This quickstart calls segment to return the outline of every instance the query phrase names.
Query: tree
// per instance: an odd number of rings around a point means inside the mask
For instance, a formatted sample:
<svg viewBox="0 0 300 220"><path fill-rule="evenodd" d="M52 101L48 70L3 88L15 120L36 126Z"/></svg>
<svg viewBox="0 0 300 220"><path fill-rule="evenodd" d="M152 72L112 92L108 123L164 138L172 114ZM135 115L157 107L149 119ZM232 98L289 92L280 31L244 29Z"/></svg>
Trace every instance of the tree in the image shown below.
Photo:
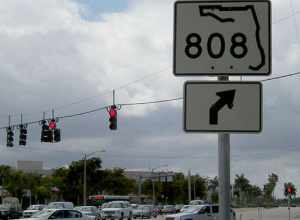
<svg viewBox="0 0 300 220"><path fill-rule="evenodd" d="M234 182L234 195L237 196L240 203L249 201L248 200L248 197L250 193L251 188L250 181L243 175L245 174L240 174L242 175L236 175Z"/></svg>
<svg viewBox="0 0 300 220"><path fill-rule="evenodd" d="M209 179L208 182L208 190L213 191L217 191L217 189L219 185L218 179L217 176L212 179Z"/></svg>
<svg viewBox="0 0 300 220"><path fill-rule="evenodd" d="M274 198L273 193L275 189L276 185L278 181L278 175L277 175L273 173L272 174L268 176L268 183L264 185L264 190L263 188L265 200L270 201L272 201Z"/></svg>
<svg viewBox="0 0 300 220"><path fill-rule="evenodd" d="M106 170L103 172L104 178L103 184L104 188L105 191L110 194L121 195L127 195L135 190L135 181L127 178L124 174L124 170L119 168L116 168L112 170Z"/></svg>

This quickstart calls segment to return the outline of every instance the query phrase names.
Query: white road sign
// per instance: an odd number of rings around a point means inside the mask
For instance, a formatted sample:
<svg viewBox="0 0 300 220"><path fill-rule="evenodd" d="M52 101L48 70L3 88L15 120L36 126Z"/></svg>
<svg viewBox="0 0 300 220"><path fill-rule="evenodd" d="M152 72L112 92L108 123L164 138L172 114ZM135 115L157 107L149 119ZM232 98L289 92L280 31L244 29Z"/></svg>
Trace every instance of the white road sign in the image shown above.
<svg viewBox="0 0 300 220"><path fill-rule="evenodd" d="M176 76L197 75L269 75L271 72L271 2L266 0L248 1L178 1L175 3L174 30L174 52L173 71Z"/></svg>
<svg viewBox="0 0 300 220"><path fill-rule="evenodd" d="M202 81L191 81L185 83L184 94L184 130L188 132L243 132L245 133L260 132L262 128L262 84L259 82L224 82Z"/></svg>

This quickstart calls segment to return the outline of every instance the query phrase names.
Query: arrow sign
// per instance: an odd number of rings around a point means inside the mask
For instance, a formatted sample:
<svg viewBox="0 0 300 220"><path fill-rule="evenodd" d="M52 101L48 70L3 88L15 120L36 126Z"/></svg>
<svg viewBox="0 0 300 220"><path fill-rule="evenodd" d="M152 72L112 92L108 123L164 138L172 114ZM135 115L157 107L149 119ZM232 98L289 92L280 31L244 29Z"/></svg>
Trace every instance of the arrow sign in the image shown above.
<svg viewBox="0 0 300 220"><path fill-rule="evenodd" d="M226 91L222 91L215 94L221 98L210 108L210 124L213 125L217 125L218 123L218 115L219 111L225 107L227 105L229 109L232 109L233 107L233 103L235 96L235 94L236 90L228 90Z"/></svg>

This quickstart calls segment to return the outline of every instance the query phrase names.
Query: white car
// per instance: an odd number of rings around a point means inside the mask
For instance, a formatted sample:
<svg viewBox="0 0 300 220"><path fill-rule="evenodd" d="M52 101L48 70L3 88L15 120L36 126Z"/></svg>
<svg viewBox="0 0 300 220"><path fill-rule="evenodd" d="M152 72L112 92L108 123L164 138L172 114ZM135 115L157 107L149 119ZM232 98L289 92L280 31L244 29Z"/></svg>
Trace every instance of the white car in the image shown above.
<svg viewBox="0 0 300 220"><path fill-rule="evenodd" d="M195 205L184 205L180 210L180 212L183 212L188 209L194 206Z"/></svg>
<svg viewBox="0 0 300 220"><path fill-rule="evenodd" d="M98 214L98 211L96 207L94 206L78 206L73 209L78 210L89 217L93 218L94 219L95 219L97 214Z"/></svg>
<svg viewBox="0 0 300 220"><path fill-rule="evenodd" d="M42 209L46 207L46 205L33 205L29 206L23 213L23 217L25 218L28 218L32 216L34 214L42 210Z"/></svg>
<svg viewBox="0 0 300 220"><path fill-rule="evenodd" d="M205 204L207 205L196 205L191 207L180 213L171 215L167 215L165 218L165 220L220 220L219 217L219 206L217 205ZM236 215L234 211L232 209L231 211L231 220L236 220Z"/></svg>
<svg viewBox="0 0 300 220"><path fill-rule="evenodd" d="M206 203L205 201L201 200L193 200L189 202L189 205L202 205Z"/></svg>
<svg viewBox="0 0 300 220"><path fill-rule="evenodd" d="M87 216L83 214L79 211L72 209L43 209L43 210L39 212L34 214L29 218L24 218L24 220L46 220L50 219L61 220L90 220Z"/></svg>
<svg viewBox="0 0 300 220"><path fill-rule="evenodd" d="M46 208L49 209L73 209L74 207L73 203L71 202L51 202L51 204L50 202Z"/></svg>
<svg viewBox="0 0 300 220"><path fill-rule="evenodd" d="M106 207L102 209L100 213L101 219L115 219L122 220L125 218L129 220L131 220L132 216L132 209L129 203L130 202L124 201L111 201L113 202L109 202Z"/></svg>

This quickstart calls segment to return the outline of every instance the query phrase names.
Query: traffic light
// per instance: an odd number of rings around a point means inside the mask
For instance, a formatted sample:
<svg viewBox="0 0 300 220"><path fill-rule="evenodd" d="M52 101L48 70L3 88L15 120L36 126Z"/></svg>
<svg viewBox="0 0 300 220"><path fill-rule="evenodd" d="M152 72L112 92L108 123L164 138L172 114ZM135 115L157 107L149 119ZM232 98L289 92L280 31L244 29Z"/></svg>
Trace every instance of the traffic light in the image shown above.
<svg viewBox="0 0 300 220"><path fill-rule="evenodd" d="M46 120L43 120L42 123L41 139L41 142L53 142L53 137L52 130L50 130L48 125L47 124Z"/></svg>
<svg viewBox="0 0 300 220"><path fill-rule="evenodd" d="M53 130L54 129L56 129L56 123L55 119L51 119L51 121L49 123L49 128Z"/></svg>
<svg viewBox="0 0 300 220"><path fill-rule="evenodd" d="M288 187L287 190L288 194L291 194L292 192L292 187Z"/></svg>
<svg viewBox="0 0 300 220"><path fill-rule="evenodd" d="M27 133L27 129L25 125L20 125L20 130L19 141L19 145L23 145L24 146L26 145Z"/></svg>
<svg viewBox="0 0 300 220"><path fill-rule="evenodd" d="M14 139L14 133L12 128L10 127L8 127L7 130L7 147L13 147L14 143L13 145Z"/></svg>
<svg viewBox="0 0 300 220"><path fill-rule="evenodd" d="M114 105L113 105L109 108L108 113L109 111L109 118L110 116L109 121L110 123L109 128L112 130L117 130L117 107Z"/></svg>
<svg viewBox="0 0 300 220"><path fill-rule="evenodd" d="M60 129L56 129L58 128L54 129L54 142L60 142L61 140L61 134Z"/></svg>

